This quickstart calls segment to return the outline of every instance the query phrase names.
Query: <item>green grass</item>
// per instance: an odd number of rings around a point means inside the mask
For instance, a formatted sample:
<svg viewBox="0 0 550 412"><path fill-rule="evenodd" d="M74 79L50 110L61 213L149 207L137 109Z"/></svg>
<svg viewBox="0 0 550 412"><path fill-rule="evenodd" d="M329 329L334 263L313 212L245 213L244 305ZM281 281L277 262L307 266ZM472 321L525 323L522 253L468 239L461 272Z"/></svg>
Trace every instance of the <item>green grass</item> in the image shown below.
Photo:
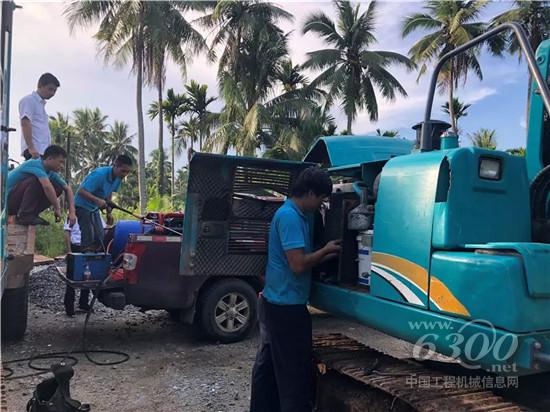
<svg viewBox="0 0 550 412"><path fill-rule="evenodd" d="M52 257L55 257L66 253L65 246L63 228L63 222L56 223L53 212L48 211L42 213L41 217L47 220L51 224L48 226L37 226L36 231L36 239L35 248L36 254Z"/></svg>
<svg viewBox="0 0 550 412"><path fill-rule="evenodd" d="M57 257L66 253L63 226L64 221L56 224L53 212L49 211L45 211L40 216L50 222L50 226L36 226L36 239L35 248L36 254L52 257ZM134 220L136 219L120 211L116 210L113 213L115 223L120 220Z"/></svg>

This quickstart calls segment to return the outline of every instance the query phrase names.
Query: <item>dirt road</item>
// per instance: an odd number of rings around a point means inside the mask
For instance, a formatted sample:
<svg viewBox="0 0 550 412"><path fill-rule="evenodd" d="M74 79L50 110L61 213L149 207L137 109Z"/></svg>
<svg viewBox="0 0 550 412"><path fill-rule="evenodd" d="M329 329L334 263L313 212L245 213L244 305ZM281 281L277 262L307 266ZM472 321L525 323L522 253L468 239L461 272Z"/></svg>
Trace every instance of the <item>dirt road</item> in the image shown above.
<svg viewBox="0 0 550 412"><path fill-rule="evenodd" d="M140 312L136 309L113 311L98 304L89 324L87 335L90 349L110 349L123 351L131 355L128 362L114 366L96 366L80 355L71 387L73 398L91 404L92 412L190 412L211 411L239 412L248 410L251 371L258 342L257 332L245 341L229 345L217 344L205 341L195 329L172 321L165 311ZM2 345L2 357L4 361L26 357L36 353L55 352L80 347L85 314L81 313L72 318L66 317L62 304L63 288L51 268L40 268L31 274L29 323L26 336L21 343ZM313 313L314 333L340 332L364 342L371 346L398 356L411 356L411 345L358 325L320 313ZM32 395L33 389L43 377L36 377L6 381L9 412L24 412L26 402ZM32 372L22 363L13 365L17 375ZM97 356L98 360L114 360L113 356Z"/></svg>

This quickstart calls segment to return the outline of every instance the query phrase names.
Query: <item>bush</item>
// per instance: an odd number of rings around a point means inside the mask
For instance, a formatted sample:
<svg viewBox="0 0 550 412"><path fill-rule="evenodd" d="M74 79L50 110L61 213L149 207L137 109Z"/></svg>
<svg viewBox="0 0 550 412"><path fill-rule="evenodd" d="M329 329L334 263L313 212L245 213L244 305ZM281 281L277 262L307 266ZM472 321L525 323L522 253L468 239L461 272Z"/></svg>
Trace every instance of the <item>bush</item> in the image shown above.
<svg viewBox="0 0 550 412"><path fill-rule="evenodd" d="M112 214L114 219L114 223L115 223L121 220L137 220L137 219L126 213L116 209L112 211ZM130 210L138 215L139 215L139 210ZM102 216L105 218L104 214Z"/></svg>
<svg viewBox="0 0 550 412"><path fill-rule="evenodd" d="M169 196L160 196L156 195L156 196L149 198L147 205L147 211L164 212L170 212L175 211L171 204Z"/></svg>
<svg viewBox="0 0 550 412"><path fill-rule="evenodd" d="M50 222L50 226L37 226L36 231L36 241L35 246L36 254L52 257L54 257L65 254L66 252L63 229L63 222L56 223L53 212L48 211L41 214L41 217Z"/></svg>

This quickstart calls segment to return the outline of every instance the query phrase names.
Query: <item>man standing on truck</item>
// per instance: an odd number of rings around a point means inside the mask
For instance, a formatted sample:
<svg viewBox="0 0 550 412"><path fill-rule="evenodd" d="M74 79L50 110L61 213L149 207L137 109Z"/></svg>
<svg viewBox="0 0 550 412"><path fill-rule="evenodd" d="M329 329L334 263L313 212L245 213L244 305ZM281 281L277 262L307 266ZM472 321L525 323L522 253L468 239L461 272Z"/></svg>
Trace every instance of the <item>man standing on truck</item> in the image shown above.
<svg viewBox="0 0 550 412"><path fill-rule="evenodd" d="M81 250L86 251L103 244L104 232L99 209L106 209L108 219L110 219L110 209L107 202L111 200L112 193L117 191L120 186L122 179L126 177L132 169L132 159L126 155L119 155L115 160L112 166L99 167L93 170L84 180L78 190L75 198L76 212L81 232Z"/></svg>
<svg viewBox="0 0 550 412"><path fill-rule="evenodd" d="M46 148L41 159L30 159L8 173L7 181L8 205L8 215L16 215L16 224L25 225L49 225L47 221L39 217L39 214L51 205L53 207L56 220L61 220L61 208L58 197L64 191L69 203L69 212L68 217L71 225L76 222L75 207L72 190L59 173L63 169L67 155L63 147L52 145Z"/></svg>
<svg viewBox="0 0 550 412"><path fill-rule="evenodd" d="M22 156L27 160L32 159L37 159L43 154L45 150L51 143L51 136L49 126L49 119L45 109L45 105L47 101L54 96L60 84L57 78L50 73L44 73L39 77L37 90L22 98L19 103L19 113L22 133L21 140L21 144Z"/></svg>
<svg viewBox="0 0 550 412"><path fill-rule="evenodd" d="M339 241L335 240L329 242L322 248L314 252L312 248L311 229L307 213L314 212L320 208L324 201L332 192L332 183L329 176L318 167L311 167L301 172L292 188L290 198L277 210L271 223L269 238L268 257L265 279L265 285L259 299L258 306L261 340L252 375L251 412L304 412L313 410L312 328L310 315L307 308L311 279L310 269L317 264L337 256L340 249Z"/></svg>

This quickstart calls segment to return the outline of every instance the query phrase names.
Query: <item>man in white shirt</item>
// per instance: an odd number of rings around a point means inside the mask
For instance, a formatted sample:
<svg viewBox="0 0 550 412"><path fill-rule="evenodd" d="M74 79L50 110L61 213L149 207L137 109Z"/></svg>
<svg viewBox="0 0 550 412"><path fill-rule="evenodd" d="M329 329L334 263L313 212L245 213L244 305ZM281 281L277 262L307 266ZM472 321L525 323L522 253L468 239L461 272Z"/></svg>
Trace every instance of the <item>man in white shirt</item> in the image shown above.
<svg viewBox="0 0 550 412"><path fill-rule="evenodd" d="M65 242L67 251L74 253L81 253L81 232L78 221L71 227L68 218L64 225ZM66 314L72 317L75 313L74 303L75 299L75 289L74 289L67 285L64 298L64 303ZM79 305L79 309L87 312L90 308L89 303L89 289L80 289ZM101 222L105 230L107 227L106 223L100 215Z"/></svg>
<svg viewBox="0 0 550 412"><path fill-rule="evenodd" d="M21 140L21 147L22 155L26 160L39 158L47 147L51 145L51 136L49 126L49 118L45 110L46 101L54 96L60 84L57 78L50 73L45 73L40 76L38 83L37 90L22 98L19 103L19 113L22 133Z"/></svg>

